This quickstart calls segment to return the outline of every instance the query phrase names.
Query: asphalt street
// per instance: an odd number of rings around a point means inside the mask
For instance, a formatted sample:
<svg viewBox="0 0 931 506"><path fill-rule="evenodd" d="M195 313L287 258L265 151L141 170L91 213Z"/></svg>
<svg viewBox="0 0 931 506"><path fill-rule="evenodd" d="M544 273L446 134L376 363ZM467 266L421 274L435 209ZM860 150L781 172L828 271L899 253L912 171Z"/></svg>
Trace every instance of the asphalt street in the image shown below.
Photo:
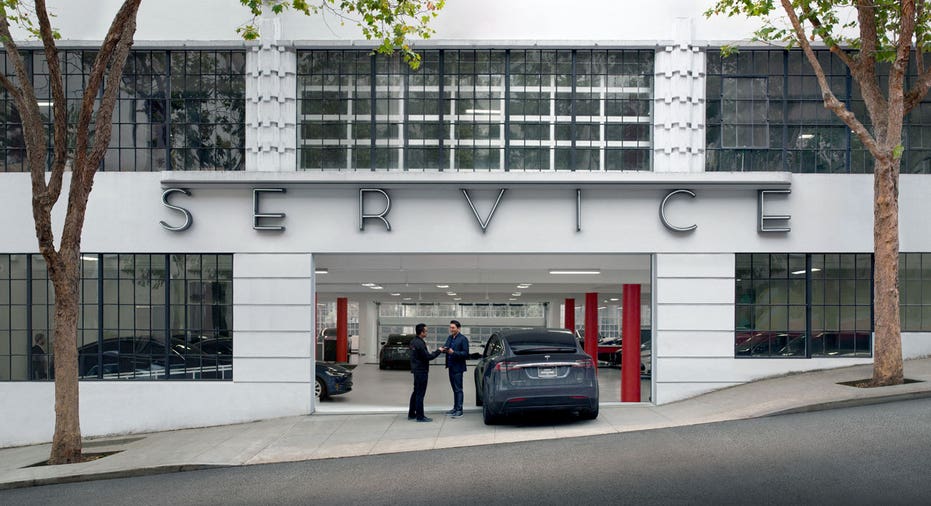
<svg viewBox="0 0 931 506"><path fill-rule="evenodd" d="M362 457L243 467L29 488L0 492L0 504L131 504L135 506L177 504L749 504L930 504L931 496L931 399L713 424L612 435Z"/></svg>

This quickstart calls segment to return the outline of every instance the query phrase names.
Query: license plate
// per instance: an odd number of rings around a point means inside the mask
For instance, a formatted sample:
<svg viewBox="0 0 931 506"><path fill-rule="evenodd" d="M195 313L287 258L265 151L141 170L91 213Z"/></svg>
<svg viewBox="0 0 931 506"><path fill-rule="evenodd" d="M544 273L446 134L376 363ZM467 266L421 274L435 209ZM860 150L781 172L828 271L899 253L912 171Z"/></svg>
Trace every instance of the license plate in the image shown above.
<svg viewBox="0 0 931 506"><path fill-rule="evenodd" d="M556 378L556 370L553 366L548 368L538 368L538 376L541 378Z"/></svg>

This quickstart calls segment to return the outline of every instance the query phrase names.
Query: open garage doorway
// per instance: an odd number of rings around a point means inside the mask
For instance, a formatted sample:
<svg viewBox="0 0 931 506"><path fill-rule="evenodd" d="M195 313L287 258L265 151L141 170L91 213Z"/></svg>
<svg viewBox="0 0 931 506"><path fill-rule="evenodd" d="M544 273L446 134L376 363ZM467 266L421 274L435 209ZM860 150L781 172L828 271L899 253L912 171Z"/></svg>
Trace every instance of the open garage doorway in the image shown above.
<svg viewBox="0 0 931 506"><path fill-rule="evenodd" d="M640 369L640 402L650 402L652 389L652 310L651 255L628 254L315 254L317 316L316 360L344 365L352 371L352 390L330 396L316 405L319 413L406 411L413 386L407 356L392 351L405 348L418 322L428 326L427 346L431 351L444 344L451 319L460 321L470 346L469 367L464 377L465 408L476 407L474 366L480 359L490 336L506 329L529 327L574 328L584 340L587 309L597 313L597 348L599 396L601 404L621 401L623 285L639 285ZM425 402L427 412L447 411L452 405L452 393L442 356L433 361ZM345 321L345 338L339 343L339 321Z"/></svg>

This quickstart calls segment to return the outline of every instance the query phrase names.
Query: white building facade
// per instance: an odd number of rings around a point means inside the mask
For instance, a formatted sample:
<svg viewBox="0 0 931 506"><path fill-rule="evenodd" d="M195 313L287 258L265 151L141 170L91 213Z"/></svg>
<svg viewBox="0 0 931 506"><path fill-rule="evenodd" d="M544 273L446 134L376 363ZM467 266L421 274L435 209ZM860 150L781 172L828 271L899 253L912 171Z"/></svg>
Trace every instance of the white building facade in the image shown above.
<svg viewBox="0 0 931 506"><path fill-rule="evenodd" d="M91 194L82 246L82 314L79 326L82 430L86 436L212 425L313 413L318 301L366 278L349 276L318 291L323 275L378 268L379 258L409 258L422 279L396 278L397 287L444 282L442 260L432 270L423 263L463 254L490 278L526 268L524 261L540 266L615 269L620 283L642 283L652 350L651 402L662 404L769 376L872 362L872 168L868 155L842 124L822 108L815 78L799 53L748 45L736 56L722 60L719 46L747 40L751 22L703 18L704 6L672 0L634 7L621 2L590 2L577 11L551 1L451 2L436 21L436 37L415 46L424 56L424 67L414 72L397 60L373 55L348 25L290 15L261 21L262 42L244 44L233 32L249 15L234 2L213 0L183 6L173 1L144 3L132 59L124 76L112 146ZM23 171L21 135L5 95L0 202L5 221L0 258L0 447L50 441L53 428L52 358L38 335L50 336L53 300L32 227L29 174ZM931 354L931 240L924 220L931 212L931 104L918 108L908 120L900 199L903 352L907 358ZM109 19L89 18L90 10L66 3L58 7L70 93L78 93L88 57ZM383 294L356 287L360 348L369 356L377 355L378 325L390 325L391 286ZM552 289L533 295L547 309L509 322L564 326L560 306L585 280L570 279L565 290ZM833 83L856 112L864 111L844 67L824 54ZM474 300L524 304L488 290L489 279L472 281ZM41 53L30 56L35 79L42 77ZM379 274L390 280L396 265L385 260ZM97 12L115 12L116 1L102 2Z"/></svg>

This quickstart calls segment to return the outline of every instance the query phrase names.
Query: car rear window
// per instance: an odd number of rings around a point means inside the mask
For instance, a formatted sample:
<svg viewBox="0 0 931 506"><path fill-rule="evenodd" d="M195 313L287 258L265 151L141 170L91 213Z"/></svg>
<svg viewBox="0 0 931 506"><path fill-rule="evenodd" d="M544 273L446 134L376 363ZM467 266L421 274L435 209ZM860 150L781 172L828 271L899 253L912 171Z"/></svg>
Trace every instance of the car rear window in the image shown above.
<svg viewBox="0 0 931 506"><path fill-rule="evenodd" d="M388 336L387 345L409 345L412 339L412 336L394 335Z"/></svg>
<svg viewBox="0 0 931 506"><path fill-rule="evenodd" d="M514 353L518 354L527 353L562 352L572 352L576 351L576 343L574 335L569 332L529 332L525 333L515 334L507 337L507 341Z"/></svg>

